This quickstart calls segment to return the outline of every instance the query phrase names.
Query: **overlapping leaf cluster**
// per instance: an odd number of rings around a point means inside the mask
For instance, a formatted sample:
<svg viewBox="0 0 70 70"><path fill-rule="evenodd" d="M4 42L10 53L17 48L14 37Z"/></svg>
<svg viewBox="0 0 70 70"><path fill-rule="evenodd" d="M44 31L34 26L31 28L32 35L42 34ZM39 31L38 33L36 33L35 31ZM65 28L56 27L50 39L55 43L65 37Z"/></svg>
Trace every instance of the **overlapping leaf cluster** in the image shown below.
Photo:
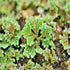
<svg viewBox="0 0 70 70"><path fill-rule="evenodd" d="M70 56L70 46L69 41L70 37L67 35L70 34L70 28L66 29L63 31L63 35L64 36L60 35L60 40L61 38L60 43L62 43L65 50L67 50L67 51Z"/></svg>
<svg viewBox="0 0 70 70"><path fill-rule="evenodd" d="M50 39L52 38L51 34L52 32L52 28L50 26L46 25L47 24L43 22L43 18L39 17L36 17L35 20L32 16L30 19L29 17L26 21L26 22L25 26L23 30L24 38L27 39L27 45L23 46L25 47L24 52L24 54L28 56L28 58L31 54L31 57L34 57L36 53L36 52L41 53L42 53L42 50L40 46L40 42L42 42L43 48L46 48L47 46L47 49L50 44Z"/></svg>
<svg viewBox="0 0 70 70"><path fill-rule="evenodd" d="M22 33L22 31L20 31L20 27L17 22L17 21L9 17L5 18L3 18L1 23L2 29L3 31L4 29L4 33L0 33L0 42L1 40L0 45L0 49L1 47L5 49L6 48L10 45L14 45L15 46L19 44L19 38L21 37Z"/></svg>
<svg viewBox="0 0 70 70"><path fill-rule="evenodd" d="M15 62L15 59L12 58L16 58L18 61L19 57L23 56L24 55L20 54L22 52L18 52L20 51L14 49L13 46L17 47L15 46L17 46L18 49L19 45L19 40L22 34L22 30L21 32L20 27L16 20L10 17L5 17L1 19L1 22L0 27L2 31L1 33L0 31L0 66L2 70L4 70L5 66L6 66L10 63ZM6 49L7 49L7 50L6 51Z"/></svg>
<svg viewBox="0 0 70 70"><path fill-rule="evenodd" d="M48 65L43 64L42 68L39 64L36 63L35 65L30 59L27 64L22 66L22 68L21 66L19 70L26 70L24 69L29 70L27 69L36 70L46 70L44 69L49 70L53 70L53 67L52 66L48 64Z"/></svg>
<svg viewBox="0 0 70 70"><path fill-rule="evenodd" d="M10 13L14 12L13 9L15 5L15 1L7 0L0 0L0 7L1 5L0 10L1 13L6 15L9 16L10 14Z"/></svg>
<svg viewBox="0 0 70 70"><path fill-rule="evenodd" d="M0 34L0 70L18 70L16 69L23 70L60 70L62 69L67 70L65 69L70 70L70 0L0 0ZM5 16L12 15L13 12L14 17L2 17ZM21 13L21 17L19 17L19 13ZM14 19L17 17L19 19Z"/></svg>

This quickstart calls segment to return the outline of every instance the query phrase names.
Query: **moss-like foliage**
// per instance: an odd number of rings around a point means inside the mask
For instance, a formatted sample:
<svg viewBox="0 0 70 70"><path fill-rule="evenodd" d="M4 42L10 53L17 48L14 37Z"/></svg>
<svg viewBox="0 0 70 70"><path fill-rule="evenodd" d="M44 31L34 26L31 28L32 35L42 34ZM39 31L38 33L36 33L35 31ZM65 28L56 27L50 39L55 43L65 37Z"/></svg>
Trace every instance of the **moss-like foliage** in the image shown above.
<svg viewBox="0 0 70 70"><path fill-rule="evenodd" d="M70 0L0 0L0 70L70 70Z"/></svg>
<svg viewBox="0 0 70 70"><path fill-rule="evenodd" d="M1 5L0 10L1 13L6 15L9 16L11 12L14 12L13 9L15 5L15 0L14 2L10 0L0 0L0 7ZM10 3L11 3L11 4L10 5Z"/></svg>
<svg viewBox="0 0 70 70"><path fill-rule="evenodd" d="M4 70L5 67L7 67L7 65L12 64L14 61L15 63L15 57L17 61L18 60L19 60L20 57L24 58L23 53L22 55L21 51L17 50L13 50L15 49L11 46L10 47L7 51L4 51L0 49L0 55L1 53L0 58L0 68L3 70ZM14 63L13 65L15 65Z"/></svg>
<svg viewBox="0 0 70 70"><path fill-rule="evenodd" d="M68 0L66 3L65 7L64 5L64 10L66 11L67 17L70 17L70 1Z"/></svg>
<svg viewBox="0 0 70 70"><path fill-rule="evenodd" d="M23 57L23 55L22 54L21 51L19 51L18 49L16 51L15 48L13 48L14 45L15 47L19 48L19 40L22 34L22 31L20 30L20 27L19 25L15 19L13 19L12 17L4 17L4 18L2 18L0 22L1 22L1 26L0 25L2 32L0 32L0 68L1 68L1 70L4 70L6 66L11 63L15 62L15 59L14 58L16 58L16 60L19 60L20 57ZM21 54L20 53L21 53Z"/></svg>
<svg viewBox="0 0 70 70"><path fill-rule="evenodd" d="M2 29L4 32L5 33L0 33L0 41L1 39L0 45L0 49L1 47L5 49L6 48L10 45L14 45L15 46L19 44L19 38L21 37L22 33L22 31L20 31L20 27L16 20L10 17L5 17L4 19L3 17L1 21Z"/></svg>
<svg viewBox="0 0 70 70"><path fill-rule="evenodd" d="M48 61L49 63L54 64L54 62L56 62L57 61L57 57L56 57L55 51L53 49L51 51L49 49L47 49L43 51L43 55L44 56L46 61ZM52 52L52 53L51 53Z"/></svg>
<svg viewBox="0 0 70 70"><path fill-rule="evenodd" d="M19 70L26 70L24 69L28 70L31 69L29 70L33 70L34 64L30 59L27 64L22 66L22 68L21 66Z"/></svg>
<svg viewBox="0 0 70 70"><path fill-rule="evenodd" d="M70 39L70 37L67 35L70 34L70 28L67 29L67 27L63 32L63 36L60 35L60 43L62 43L65 50L67 50L67 51L70 56L70 49L69 40L67 39Z"/></svg>
<svg viewBox="0 0 70 70"><path fill-rule="evenodd" d="M30 18L28 17L28 19L26 21L25 27L23 29L24 38L27 39L27 45L24 46L25 47L24 53L26 55L25 52L27 52L27 55L28 55L28 53L32 56L33 55L33 56L35 55L35 51L39 53L42 53L42 50L39 45L40 45L40 42L42 42L43 48L46 48L46 47L48 48L49 45L50 45L50 39L52 39L51 33L52 33L52 28L50 26L46 25L46 23L43 22L43 18L40 17L36 17L35 19L33 17ZM29 50L31 53L29 53ZM30 49L32 50L30 51ZM37 39L35 40L35 39ZM31 51L32 51L32 52ZM32 54L31 54L32 53Z"/></svg>
<svg viewBox="0 0 70 70"><path fill-rule="evenodd" d="M24 69L29 70L27 69L34 70L53 70L53 67L52 66L48 64L48 65L43 64L42 68L39 64L36 63L35 65L34 62L33 62L30 60L29 59L28 63L19 68L19 70L26 70Z"/></svg>

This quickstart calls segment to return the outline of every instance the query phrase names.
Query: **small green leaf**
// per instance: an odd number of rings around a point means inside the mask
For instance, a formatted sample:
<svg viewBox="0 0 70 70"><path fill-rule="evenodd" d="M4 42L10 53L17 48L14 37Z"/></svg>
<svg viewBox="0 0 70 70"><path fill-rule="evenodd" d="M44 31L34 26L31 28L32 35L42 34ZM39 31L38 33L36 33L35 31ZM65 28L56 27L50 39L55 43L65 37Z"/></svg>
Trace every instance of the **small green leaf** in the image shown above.
<svg viewBox="0 0 70 70"><path fill-rule="evenodd" d="M67 49L68 45L67 44L63 44L65 51Z"/></svg>
<svg viewBox="0 0 70 70"><path fill-rule="evenodd" d="M69 56L70 54L70 49L67 50L68 54Z"/></svg>
<svg viewBox="0 0 70 70"><path fill-rule="evenodd" d="M0 47L4 48L5 50L9 45L7 42L3 41L4 42L0 42Z"/></svg>
<svg viewBox="0 0 70 70"><path fill-rule="evenodd" d="M42 54L42 50L39 46L36 48L36 52L40 54Z"/></svg>
<svg viewBox="0 0 70 70"><path fill-rule="evenodd" d="M35 50L36 49L32 49L31 54L31 58L32 58L36 55Z"/></svg>
<svg viewBox="0 0 70 70"><path fill-rule="evenodd" d="M28 37L27 40L27 45L32 46L34 43L34 37L32 36L30 37Z"/></svg>

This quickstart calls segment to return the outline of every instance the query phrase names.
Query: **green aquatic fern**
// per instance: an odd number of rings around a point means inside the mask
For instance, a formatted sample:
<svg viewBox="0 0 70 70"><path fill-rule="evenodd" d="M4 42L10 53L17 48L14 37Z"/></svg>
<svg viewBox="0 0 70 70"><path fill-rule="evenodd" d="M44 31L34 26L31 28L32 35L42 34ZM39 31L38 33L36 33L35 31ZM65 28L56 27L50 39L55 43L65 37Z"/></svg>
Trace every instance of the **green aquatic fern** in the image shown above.
<svg viewBox="0 0 70 70"><path fill-rule="evenodd" d="M52 33L52 28L50 26L46 25L46 23L43 22L43 18L40 17L37 17L35 19L32 16L31 18L28 17L26 21L25 27L23 29L24 38L27 40L27 45L24 46L26 48L24 49L24 53L26 55L29 57L29 55L30 55L34 57L34 55L36 54L36 52L41 54L42 53L42 49L40 48L40 42L42 42L42 44L44 48L48 48L48 46L50 45L50 39L52 39L51 33ZM33 55L32 52L30 51L30 49L33 50ZM41 35L39 35L39 31L41 33ZM25 51L27 50L28 52ZM31 52L29 53L29 51ZM35 39L37 39L35 40ZM28 54L30 54L28 55ZM29 48L29 49L28 49Z"/></svg>
<svg viewBox="0 0 70 70"><path fill-rule="evenodd" d="M22 11L20 10L27 8L30 4L31 6L29 7L35 6L36 7L40 5L41 0L28 0L30 1L26 0L19 0L21 1L16 0L17 6L17 11Z"/></svg>
<svg viewBox="0 0 70 70"><path fill-rule="evenodd" d="M51 52L50 50L46 48L43 52L43 56L44 56L46 61L52 64L55 64L53 63L57 61L57 57L54 50L52 48ZM49 60L50 60L50 61L49 62Z"/></svg>
<svg viewBox="0 0 70 70"><path fill-rule="evenodd" d="M30 59L28 62L28 63L19 68L19 70L30 70L28 69L33 70L34 64Z"/></svg>
<svg viewBox="0 0 70 70"><path fill-rule="evenodd" d="M70 56L70 45L68 40L70 37L67 35L70 34L70 28L67 29L67 28L63 31L63 35L64 36L60 35L60 42L63 46L66 51L67 49L67 51Z"/></svg>
<svg viewBox="0 0 70 70"><path fill-rule="evenodd" d="M27 40L27 45L28 45L32 46L34 43L34 39L36 38L39 43L41 39L43 43L44 40L45 42L50 40L51 38L52 28L49 26L45 24L47 23L43 23L43 18L39 17L37 17L34 21L33 17L29 18L29 16L27 20L26 19L26 24L23 30L24 38L28 39ZM38 34L41 29L41 35L42 36L38 37ZM44 38L45 36L45 40ZM33 31L33 32L32 33L32 31Z"/></svg>
<svg viewBox="0 0 70 70"><path fill-rule="evenodd" d="M16 20L10 17L4 17L6 18L2 18L1 22L2 26L2 28L4 31L4 33L0 33L0 38L1 42L0 43L0 47L4 48L4 49L8 47L10 45L14 45L15 46L19 44L19 38L21 37L22 33L21 29L20 31L20 26L18 24Z"/></svg>
<svg viewBox="0 0 70 70"><path fill-rule="evenodd" d="M44 64L41 66L37 63L35 64L33 61L29 60L28 63L20 67L19 70L26 70L24 69L29 70L29 69L32 70L53 70L53 68L49 63L48 65ZM54 70L55 70L55 69L54 68Z"/></svg>
<svg viewBox="0 0 70 70"><path fill-rule="evenodd" d="M0 55L1 53L0 58L0 68L4 70L4 68L8 66L8 65L13 63L14 66L15 64L14 65L15 59L15 57L17 61L18 61L20 57L24 58L23 53L22 55L21 51L17 50L14 50L13 46L10 46L9 49L8 49L5 51L0 49ZM5 69L7 70L7 68Z"/></svg>
<svg viewBox="0 0 70 70"><path fill-rule="evenodd" d="M30 46L26 45L24 46L25 48L23 54L29 58L31 56L32 59L36 54L36 52L42 54L42 49L39 47L38 46L35 50L34 46Z"/></svg>
<svg viewBox="0 0 70 70"><path fill-rule="evenodd" d="M70 1L67 1L65 6L64 7L65 12L66 10L67 17L70 17Z"/></svg>
<svg viewBox="0 0 70 70"><path fill-rule="evenodd" d="M25 45L25 48L23 54L25 55L29 58L31 54L32 59L34 57L36 53L35 52L35 48L31 46Z"/></svg>

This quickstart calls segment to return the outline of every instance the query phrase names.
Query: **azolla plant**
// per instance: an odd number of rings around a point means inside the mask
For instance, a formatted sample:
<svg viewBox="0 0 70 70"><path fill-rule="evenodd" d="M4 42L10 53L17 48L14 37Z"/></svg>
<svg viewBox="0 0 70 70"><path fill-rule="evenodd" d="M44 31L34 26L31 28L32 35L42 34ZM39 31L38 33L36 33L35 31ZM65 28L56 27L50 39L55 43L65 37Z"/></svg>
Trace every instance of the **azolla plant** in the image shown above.
<svg viewBox="0 0 70 70"><path fill-rule="evenodd" d="M69 42L70 36L69 37L70 32L70 28L67 29L67 28L63 31L63 35L64 36L60 35L60 44L61 42L65 50L67 50L67 52L70 56L70 46Z"/></svg>
<svg viewBox="0 0 70 70"><path fill-rule="evenodd" d="M4 48L4 49L8 47L10 45L14 45L15 46L19 44L19 38L20 38L22 34L22 30L21 32L20 27L16 20L11 17L6 17L8 18L2 18L1 22L1 26L3 33L0 33L0 39L1 43L0 41L0 47Z"/></svg>
<svg viewBox="0 0 70 70"><path fill-rule="evenodd" d="M52 32L52 27L48 26L45 22L44 24L43 18L39 17L36 17L35 20L32 16L31 18L28 17L26 21L25 27L23 28L23 32L24 38L27 40L27 44L23 46L25 47L24 51L24 54L28 57L32 56L31 57L33 58L35 56L36 52L40 53L41 54L42 53L42 49L40 45L42 44L43 48L48 48L49 44L50 46L50 41L52 38L51 34Z"/></svg>
<svg viewBox="0 0 70 70"><path fill-rule="evenodd" d="M43 64L42 68L38 63L34 64L35 63L30 60L28 62L28 63L20 67L19 70L26 70L24 69L29 70L29 69L32 70L53 70L53 67L52 66L48 64L48 65Z"/></svg>
<svg viewBox="0 0 70 70"><path fill-rule="evenodd" d="M3 69L7 70L4 68L9 64L11 64L16 61L15 60L14 58L16 58L16 60L20 60L18 59L23 56L21 52L22 51L20 51L17 49L15 50L14 46L18 48L19 46L19 40L22 34L22 32L18 23L19 22L15 21L17 20L11 17L5 17L1 19L0 22L0 30L1 28L0 33L0 70L5 70ZM14 63L12 67L16 65ZM20 55L20 53L21 53L21 54Z"/></svg>

